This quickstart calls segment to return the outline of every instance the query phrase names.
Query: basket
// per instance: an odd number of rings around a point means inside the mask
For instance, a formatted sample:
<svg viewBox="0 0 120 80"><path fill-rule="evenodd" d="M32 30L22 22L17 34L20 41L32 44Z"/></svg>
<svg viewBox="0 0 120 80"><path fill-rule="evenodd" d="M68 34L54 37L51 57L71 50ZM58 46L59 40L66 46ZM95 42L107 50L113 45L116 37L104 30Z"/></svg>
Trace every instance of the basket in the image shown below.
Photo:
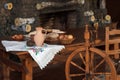
<svg viewBox="0 0 120 80"><path fill-rule="evenodd" d="M57 39L46 38L45 41L45 43L54 44L59 44L59 40Z"/></svg>
<svg viewBox="0 0 120 80"><path fill-rule="evenodd" d="M60 42L62 44L71 44L75 39L76 38L72 39L61 39Z"/></svg>

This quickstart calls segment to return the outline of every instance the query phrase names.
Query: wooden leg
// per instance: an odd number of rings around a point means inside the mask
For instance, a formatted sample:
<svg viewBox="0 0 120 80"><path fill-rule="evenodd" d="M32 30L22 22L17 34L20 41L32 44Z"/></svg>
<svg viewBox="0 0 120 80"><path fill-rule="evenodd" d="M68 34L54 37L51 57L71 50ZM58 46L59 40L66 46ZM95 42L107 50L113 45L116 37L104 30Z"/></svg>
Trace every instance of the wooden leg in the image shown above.
<svg viewBox="0 0 120 80"><path fill-rule="evenodd" d="M29 58L27 58L22 61L25 67L27 68L28 72L29 73L23 73L22 71L22 80L32 80L32 72L33 74L32 67L32 61L31 60L33 59Z"/></svg>
<svg viewBox="0 0 120 80"><path fill-rule="evenodd" d="M114 47L117 51L119 48L119 44L115 44ZM119 54L115 54L115 59L119 59Z"/></svg>
<svg viewBox="0 0 120 80"><path fill-rule="evenodd" d="M1 76L0 74L0 80L4 79L3 78L2 71L2 69L3 71L2 66L0 62L0 72Z"/></svg>
<svg viewBox="0 0 120 80"><path fill-rule="evenodd" d="M10 68L6 65L3 63L2 64L2 72L3 80L10 80ZM0 55L1 56L6 59L9 59L9 56L3 52L4 54L5 55Z"/></svg>
<svg viewBox="0 0 120 80"><path fill-rule="evenodd" d="M10 80L10 69L6 66L3 64L3 68L1 69L3 69L2 74L3 72L3 80Z"/></svg>
<svg viewBox="0 0 120 80"><path fill-rule="evenodd" d="M117 75L117 80L120 80L120 75Z"/></svg>
<svg viewBox="0 0 120 80"><path fill-rule="evenodd" d="M110 80L110 76L108 75L109 76L105 76L105 80Z"/></svg>

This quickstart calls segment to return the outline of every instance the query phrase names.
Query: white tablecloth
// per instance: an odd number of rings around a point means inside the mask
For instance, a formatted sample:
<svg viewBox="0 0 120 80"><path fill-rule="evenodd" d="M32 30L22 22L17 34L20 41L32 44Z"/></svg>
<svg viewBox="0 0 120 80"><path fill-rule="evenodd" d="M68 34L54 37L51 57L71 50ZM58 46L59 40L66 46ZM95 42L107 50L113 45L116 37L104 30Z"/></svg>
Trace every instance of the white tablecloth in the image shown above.
<svg viewBox="0 0 120 80"><path fill-rule="evenodd" d="M45 68L45 65L46 67L48 63L54 58L55 54L56 54L64 48L65 48L64 45L53 45L45 44L41 47L37 47L35 46L29 47L26 45L26 41L11 41L3 40L2 43L6 50L7 51L28 51L32 57L38 64L41 69Z"/></svg>

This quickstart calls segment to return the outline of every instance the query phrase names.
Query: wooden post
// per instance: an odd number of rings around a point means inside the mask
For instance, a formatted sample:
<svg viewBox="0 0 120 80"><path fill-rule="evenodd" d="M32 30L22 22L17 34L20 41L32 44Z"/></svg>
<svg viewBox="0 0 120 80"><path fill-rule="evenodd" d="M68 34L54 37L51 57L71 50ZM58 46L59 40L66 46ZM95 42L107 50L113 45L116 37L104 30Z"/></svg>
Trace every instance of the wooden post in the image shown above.
<svg viewBox="0 0 120 80"><path fill-rule="evenodd" d="M8 67L3 64L2 68L3 66L3 80L10 80L10 71L9 67Z"/></svg>
<svg viewBox="0 0 120 80"><path fill-rule="evenodd" d="M10 80L10 68L4 64L2 64L2 70L3 68L2 72L3 80ZM9 58L7 54L3 53L5 54L1 56L4 57L6 59L8 59Z"/></svg>
<svg viewBox="0 0 120 80"><path fill-rule="evenodd" d="M22 61L22 62L27 69L28 71L28 73L26 73L22 72L22 80L33 80L32 77L33 79L32 75L33 77L32 72L33 74L32 67L33 67L32 64L32 58L28 57L23 60Z"/></svg>
<svg viewBox="0 0 120 80"><path fill-rule="evenodd" d="M117 50L119 49L119 44L117 43L118 44L114 44L114 49ZM119 54L117 53L114 55L115 59L119 59Z"/></svg>

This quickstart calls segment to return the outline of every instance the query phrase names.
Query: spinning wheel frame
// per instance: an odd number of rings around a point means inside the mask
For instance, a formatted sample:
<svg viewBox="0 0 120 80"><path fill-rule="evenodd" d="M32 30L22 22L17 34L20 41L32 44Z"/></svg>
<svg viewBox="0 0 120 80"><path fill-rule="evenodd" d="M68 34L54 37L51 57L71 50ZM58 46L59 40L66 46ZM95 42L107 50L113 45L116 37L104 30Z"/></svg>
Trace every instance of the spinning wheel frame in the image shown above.
<svg viewBox="0 0 120 80"><path fill-rule="evenodd" d="M95 48L89 48L87 52L85 47L82 48L80 48L74 51L68 58L66 62L65 71L66 76L66 80L72 80L72 78L80 76L84 76L83 79L76 79L79 80L102 80L97 76L95 75L102 75L106 76L108 75L105 80L117 80L116 77L116 71L114 66L110 58L104 53L100 50ZM93 71L97 68L99 68L100 65L102 65L103 62L109 63L107 64L108 68L109 66L110 72L105 72L106 70L102 72L97 72ZM81 65L79 65L73 61L74 56L76 55L78 54L82 57L78 57L81 58L82 61L85 66L85 70ZM97 55L103 59L99 62L101 63L96 63L98 64L94 67L93 68L93 63L96 61L91 60L95 57L91 56L91 53L93 53L95 55ZM76 66L75 67L79 69L77 70L81 70L85 73L74 74L76 73L71 73L70 67L72 66L70 65ZM82 52L84 51L86 52L84 56L83 55L80 55L83 54L78 52ZM92 52L90 53L88 52ZM83 58L84 57L84 60Z"/></svg>

